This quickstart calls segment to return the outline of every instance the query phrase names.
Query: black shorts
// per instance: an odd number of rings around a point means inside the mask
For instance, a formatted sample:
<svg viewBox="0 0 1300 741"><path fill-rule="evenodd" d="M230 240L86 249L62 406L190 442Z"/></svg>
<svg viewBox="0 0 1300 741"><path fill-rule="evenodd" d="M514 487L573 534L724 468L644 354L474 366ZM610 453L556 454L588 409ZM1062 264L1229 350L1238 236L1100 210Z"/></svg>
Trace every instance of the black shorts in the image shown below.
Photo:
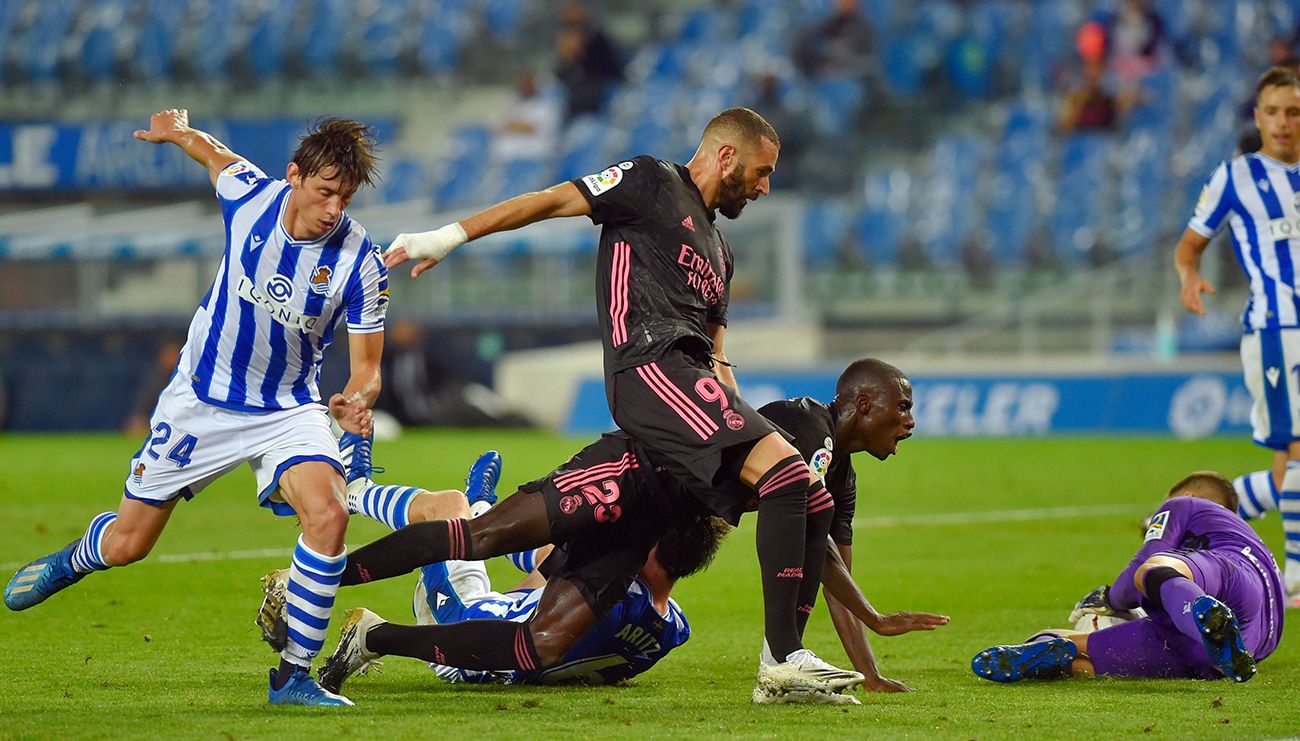
<svg viewBox="0 0 1300 741"><path fill-rule="evenodd" d="M717 378L706 364L682 353L672 353L656 361L617 372L606 379L607 398L615 423L645 448L652 457L716 514L734 522L753 492L738 481L743 458L756 442L775 431L790 439Z"/></svg>
<svg viewBox="0 0 1300 741"><path fill-rule="evenodd" d="M549 577L560 576L575 584L599 616L603 616L622 598L661 533L682 517L693 516L696 509L682 493L680 487L646 459L644 450L626 434L609 432L545 477L521 486L522 491L540 491L546 506L555 552L543 562L542 573Z"/></svg>

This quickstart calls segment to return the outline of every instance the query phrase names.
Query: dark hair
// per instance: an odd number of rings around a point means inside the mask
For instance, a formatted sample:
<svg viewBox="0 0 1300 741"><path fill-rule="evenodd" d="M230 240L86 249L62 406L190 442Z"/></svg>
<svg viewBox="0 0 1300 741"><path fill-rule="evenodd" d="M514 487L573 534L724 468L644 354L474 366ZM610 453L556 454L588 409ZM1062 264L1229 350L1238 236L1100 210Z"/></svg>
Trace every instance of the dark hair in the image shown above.
<svg viewBox="0 0 1300 741"><path fill-rule="evenodd" d="M723 539L732 528L726 521L714 516L700 516L683 523L661 535L658 540L655 558L670 579L677 580L701 571L711 563Z"/></svg>
<svg viewBox="0 0 1300 741"><path fill-rule="evenodd" d="M1214 495L1220 503L1235 513L1239 507L1238 495L1231 482L1219 473L1212 471L1198 471L1190 474L1179 481L1170 488L1168 495L1171 496L1184 489L1191 489L1200 494Z"/></svg>
<svg viewBox="0 0 1300 741"><path fill-rule="evenodd" d="M328 118L311 125L292 155L291 161L296 163L303 178L318 173L332 165L336 168L338 178L346 183L358 186L362 184L373 185L376 175L375 141L372 128L358 121L335 118Z"/></svg>
<svg viewBox="0 0 1300 741"><path fill-rule="evenodd" d="M882 388L895 379L906 378L905 374L897 368L883 361L873 358L863 358L851 363L840 376L836 384L836 397L847 397L863 387Z"/></svg>
<svg viewBox="0 0 1300 741"><path fill-rule="evenodd" d="M1266 71L1258 80L1256 88L1256 102L1261 93L1268 87L1281 86L1291 86L1300 88L1300 80L1293 68L1286 66L1274 66Z"/></svg>
<svg viewBox="0 0 1300 741"><path fill-rule="evenodd" d="M746 143L756 143L761 139L768 139L779 149L781 141L774 128L759 113L747 108L737 107L725 110L714 116L705 128L703 137L715 134L726 140L731 139L731 144L740 143L737 139Z"/></svg>

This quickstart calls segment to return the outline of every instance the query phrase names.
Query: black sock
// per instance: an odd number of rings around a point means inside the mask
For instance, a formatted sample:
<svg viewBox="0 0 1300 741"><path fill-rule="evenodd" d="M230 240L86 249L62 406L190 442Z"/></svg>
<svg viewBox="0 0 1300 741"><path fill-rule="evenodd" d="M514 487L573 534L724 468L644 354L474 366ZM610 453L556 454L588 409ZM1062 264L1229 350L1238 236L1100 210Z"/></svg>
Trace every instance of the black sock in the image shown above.
<svg viewBox="0 0 1300 741"><path fill-rule="evenodd" d="M365 645L368 650L379 654L405 656L445 665L474 670L512 670L535 671L542 667L534 646L528 623L481 619L443 625L404 626L387 623L375 626L366 634Z"/></svg>
<svg viewBox="0 0 1300 741"><path fill-rule="evenodd" d="M402 575L428 564L451 560L474 560L472 542L467 518L445 521L429 521L411 524L354 551L349 552L340 586L349 586Z"/></svg>
<svg viewBox="0 0 1300 741"><path fill-rule="evenodd" d="M277 690L283 686L294 672L299 670L310 672L310 667L288 661L282 657L272 686Z"/></svg>
<svg viewBox="0 0 1300 741"><path fill-rule="evenodd" d="M799 637L803 636L809 617L815 604L821 585L821 578L826 557L828 537L834 513L833 504L807 514L803 579L800 585L796 602L796 620ZM809 508L817 508L816 504L825 488L820 481L814 480L809 497Z"/></svg>
<svg viewBox="0 0 1300 741"><path fill-rule="evenodd" d="M796 608L800 586L803 580L807 494L811 476L808 467L799 456L791 456L779 462L760 477L755 486L759 497L756 541L760 566L764 606L765 636L773 656L780 662L802 646L799 636Z"/></svg>

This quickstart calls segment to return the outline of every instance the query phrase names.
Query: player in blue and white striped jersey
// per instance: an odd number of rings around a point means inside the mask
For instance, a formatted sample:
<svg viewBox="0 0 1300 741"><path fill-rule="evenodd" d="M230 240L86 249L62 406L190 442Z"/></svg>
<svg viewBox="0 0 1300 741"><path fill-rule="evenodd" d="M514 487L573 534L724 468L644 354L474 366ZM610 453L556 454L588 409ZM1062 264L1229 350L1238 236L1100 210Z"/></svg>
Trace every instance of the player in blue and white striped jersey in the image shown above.
<svg viewBox="0 0 1300 741"><path fill-rule="evenodd" d="M1300 607L1300 370L1300 272L1300 80L1289 68L1275 67L1266 72L1257 83L1255 121L1263 140L1260 150L1221 164L1210 178L1174 254L1181 287L1181 302L1188 311L1204 315L1202 293L1215 293L1214 287L1199 274L1200 258L1213 236L1227 224L1238 260L1249 280L1250 296L1242 315L1244 329L1241 350L1245 383L1254 401L1251 415L1254 442L1275 451L1271 475L1261 472L1241 477L1235 483L1240 498L1257 506L1242 510L1243 515L1266 508L1268 486L1276 487L1286 541L1286 584L1289 607Z"/></svg>
<svg viewBox="0 0 1300 741"><path fill-rule="evenodd" d="M5 590L5 602L13 610L28 609L94 571L139 561L151 551L178 501L191 498L209 483L247 462L255 473L260 503L281 515L297 514L303 528L290 567L288 641L279 668L271 670L270 702L283 704L350 705L348 699L323 691L306 670L321 647L346 558L343 468L329 422L331 413L345 431L366 436L372 431L371 407L379 391L384 319L388 301L387 274L374 244L345 211L357 189L375 177L374 139L364 123L337 119L323 121L302 138L282 179L273 179L206 133L190 127L185 110L170 109L152 115L149 129L134 132L139 141L174 144L208 170L226 225L227 243L215 280L196 311L175 373L160 396L150 424L150 435L132 460L118 511L97 515L81 539L20 569ZM317 384L322 355L344 321L350 336L351 375L344 389L323 405Z"/></svg>

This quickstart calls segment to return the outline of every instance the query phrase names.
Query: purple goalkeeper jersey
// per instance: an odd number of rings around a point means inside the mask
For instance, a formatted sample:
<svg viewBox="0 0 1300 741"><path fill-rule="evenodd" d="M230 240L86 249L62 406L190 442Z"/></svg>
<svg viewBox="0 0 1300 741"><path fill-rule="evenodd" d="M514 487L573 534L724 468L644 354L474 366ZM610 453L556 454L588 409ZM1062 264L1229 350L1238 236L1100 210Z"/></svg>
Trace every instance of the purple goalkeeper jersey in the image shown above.
<svg viewBox="0 0 1300 741"><path fill-rule="evenodd" d="M1211 554L1221 569L1215 585L1200 585L1233 610L1241 624L1244 641L1258 659L1269 655L1277 645L1281 634L1285 609L1282 576L1271 553L1250 526L1234 512L1214 502L1189 496L1176 496L1166 500L1150 520L1143 544L1109 590L1109 602L1114 608L1130 610L1143 599L1134 582L1134 575L1143 562L1157 554L1185 555L1195 574L1199 569L1200 554Z"/></svg>

